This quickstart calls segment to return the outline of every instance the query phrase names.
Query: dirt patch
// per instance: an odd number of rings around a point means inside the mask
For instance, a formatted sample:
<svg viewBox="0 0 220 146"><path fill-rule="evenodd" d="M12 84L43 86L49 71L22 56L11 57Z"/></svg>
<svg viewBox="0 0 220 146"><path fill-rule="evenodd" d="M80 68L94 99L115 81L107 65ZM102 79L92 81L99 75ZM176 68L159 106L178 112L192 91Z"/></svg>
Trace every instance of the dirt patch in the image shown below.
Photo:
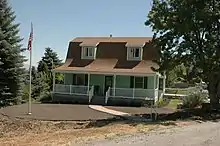
<svg viewBox="0 0 220 146"><path fill-rule="evenodd" d="M168 127L172 125L166 125L151 123L136 123L119 119L106 120L100 121L75 122L54 122L44 121L28 120L10 119L6 117L0 116L0 141L1 145L18 145L23 146L30 145L34 146L53 145L58 145L69 144L69 145L78 143L78 144L87 142L91 140L98 139L105 139L112 138L119 135L130 134L138 132L147 132L154 129Z"/></svg>

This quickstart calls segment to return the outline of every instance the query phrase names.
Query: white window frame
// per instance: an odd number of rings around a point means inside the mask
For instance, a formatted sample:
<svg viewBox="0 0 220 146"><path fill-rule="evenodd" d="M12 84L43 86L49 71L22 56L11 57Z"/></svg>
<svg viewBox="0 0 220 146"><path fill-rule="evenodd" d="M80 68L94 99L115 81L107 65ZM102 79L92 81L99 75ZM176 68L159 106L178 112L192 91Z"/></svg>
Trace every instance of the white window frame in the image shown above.
<svg viewBox="0 0 220 146"><path fill-rule="evenodd" d="M141 47L128 47L127 50L127 60L139 61L143 59L142 58L143 48ZM136 49L139 49L139 56L137 57L136 58L135 53Z"/></svg>
<svg viewBox="0 0 220 146"><path fill-rule="evenodd" d="M83 46L82 49L81 54L81 58L84 59L95 59L96 49L96 47L87 46ZM87 54L89 55L86 55Z"/></svg>

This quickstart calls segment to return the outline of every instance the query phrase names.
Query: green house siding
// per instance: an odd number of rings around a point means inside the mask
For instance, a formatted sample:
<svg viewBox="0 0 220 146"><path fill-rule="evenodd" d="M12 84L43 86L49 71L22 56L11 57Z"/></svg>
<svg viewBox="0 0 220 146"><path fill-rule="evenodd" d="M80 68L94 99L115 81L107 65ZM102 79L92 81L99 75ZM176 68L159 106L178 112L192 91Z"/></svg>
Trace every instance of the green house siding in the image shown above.
<svg viewBox="0 0 220 146"><path fill-rule="evenodd" d="M125 76L120 75L116 76L116 88L130 88L130 76ZM100 91L101 91L105 90L103 88L105 82L104 79L105 75L99 75L91 74L90 77L90 85L98 85L100 87ZM69 73L66 73L64 76L64 84L68 85L72 85L73 79L73 74ZM155 81L154 76L148 76L147 83L148 81L147 87L148 89L152 89L154 88L154 82L156 82L155 85L157 80L157 78ZM156 84L155 86L156 88Z"/></svg>
<svg viewBox="0 0 220 146"><path fill-rule="evenodd" d="M149 76L148 79L148 89L153 89L154 87L154 80L155 82L154 76Z"/></svg>
<svg viewBox="0 0 220 146"><path fill-rule="evenodd" d="M73 79L73 74L69 73L65 73L64 76L64 84L67 85L72 85Z"/></svg>
<svg viewBox="0 0 220 146"><path fill-rule="evenodd" d="M104 81L104 75L99 75L91 74L90 77L90 85L99 86L99 90L98 94L102 94L103 90L104 90L103 87L105 82Z"/></svg>
<svg viewBox="0 0 220 146"><path fill-rule="evenodd" d="M116 76L116 88L130 88L130 76Z"/></svg>

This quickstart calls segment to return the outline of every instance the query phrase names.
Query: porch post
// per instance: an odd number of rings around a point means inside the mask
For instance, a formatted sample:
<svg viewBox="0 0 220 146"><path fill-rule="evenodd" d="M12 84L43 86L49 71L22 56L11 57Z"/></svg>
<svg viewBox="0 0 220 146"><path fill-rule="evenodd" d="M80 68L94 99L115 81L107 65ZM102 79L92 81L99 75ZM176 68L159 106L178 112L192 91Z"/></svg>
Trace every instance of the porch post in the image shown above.
<svg viewBox="0 0 220 146"><path fill-rule="evenodd" d="M156 89L156 75L154 75L154 82L153 89Z"/></svg>
<svg viewBox="0 0 220 146"><path fill-rule="evenodd" d="M159 85L160 77L158 75L157 79L157 83L156 81L157 84L156 87L159 91Z"/></svg>
<svg viewBox="0 0 220 146"><path fill-rule="evenodd" d="M113 91L113 96L115 96L115 92L116 82L116 75L114 73L114 80L113 84L114 83L113 87L114 93Z"/></svg>
<svg viewBox="0 0 220 146"><path fill-rule="evenodd" d="M163 78L163 93L165 93L166 81L166 75L164 75Z"/></svg>
<svg viewBox="0 0 220 146"><path fill-rule="evenodd" d="M135 97L135 77L134 75L133 87L133 100Z"/></svg>
<svg viewBox="0 0 220 146"><path fill-rule="evenodd" d="M52 76L53 74L53 93L55 90L55 74L56 74L53 70Z"/></svg>
<svg viewBox="0 0 220 146"><path fill-rule="evenodd" d="M153 92L154 98L154 102L155 100L156 92L155 94L156 90L155 91L156 87L156 73L154 76L154 81L153 90L154 94Z"/></svg>
<svg viewBox="0 0 220 146"><path fill-rule="evenodd" d="M88 74L88 78L87 87L87 94L89 94L89 90L91 89L89 89L90 81L90 74Z"/></svg>

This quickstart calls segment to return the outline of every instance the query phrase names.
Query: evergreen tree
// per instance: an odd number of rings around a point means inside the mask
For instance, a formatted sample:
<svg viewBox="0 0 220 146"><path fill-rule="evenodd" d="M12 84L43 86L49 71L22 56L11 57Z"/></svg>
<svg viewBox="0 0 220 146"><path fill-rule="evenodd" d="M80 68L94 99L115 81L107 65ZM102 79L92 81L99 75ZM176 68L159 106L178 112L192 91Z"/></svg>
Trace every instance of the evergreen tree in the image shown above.
<svg viewBox="0 0 220 146"><path fill-rule="evenodd" d="M39 100L45 96L47 95L47 93L51 90L49 90L50 88L47 82L48 82L47 80L48 78L46 73L40 72L38 74L37 72L35 78L33 78L32 83L32 98L36 99L40 99Z"/></svg>
<svg viewBox="0 0 220 146"><path fill-rule="evenodd" d="M52 90L53 80L53 75L51 71L53 69L58 66L62 65L62 61L59 58L56 52L54 52L51 48L47 47L49 48L45 48L45 52L43 57L42 58L39 62L37 69L40 74L41 72L45 75L43 76L47 79L43 79L46 81L50 88L50 90ZM56 73L55 80L56 83L61 83L63 79L63 75L58 73Z"/></svg>
<svg viewBox="0 0 220 146"><path fill-rule="evenodd" d="M44 55L38 65L38 72L43 72L41 71L47 72L47 71L51 72L52 69L56 67L61 65L62 60L60 60L56 52L54 52L51 48L47 47L46 49L45 47L45 51Z"/></svg>
<svg viewBox="0 0 220 146"><path fill-rule="evenodd" d="M24 71L23 64L25 60L24 56L20 54L25 50L21 49L21 39L18 34L19 32L19 24L15 24L14 22L16 17L10 5L9 5L7 0L0 0L0 56L1 60L0 69L0 75L1 79L0 88L0 101L1 105L17 104L20 99L21 99L23 92Z"/></svg>

